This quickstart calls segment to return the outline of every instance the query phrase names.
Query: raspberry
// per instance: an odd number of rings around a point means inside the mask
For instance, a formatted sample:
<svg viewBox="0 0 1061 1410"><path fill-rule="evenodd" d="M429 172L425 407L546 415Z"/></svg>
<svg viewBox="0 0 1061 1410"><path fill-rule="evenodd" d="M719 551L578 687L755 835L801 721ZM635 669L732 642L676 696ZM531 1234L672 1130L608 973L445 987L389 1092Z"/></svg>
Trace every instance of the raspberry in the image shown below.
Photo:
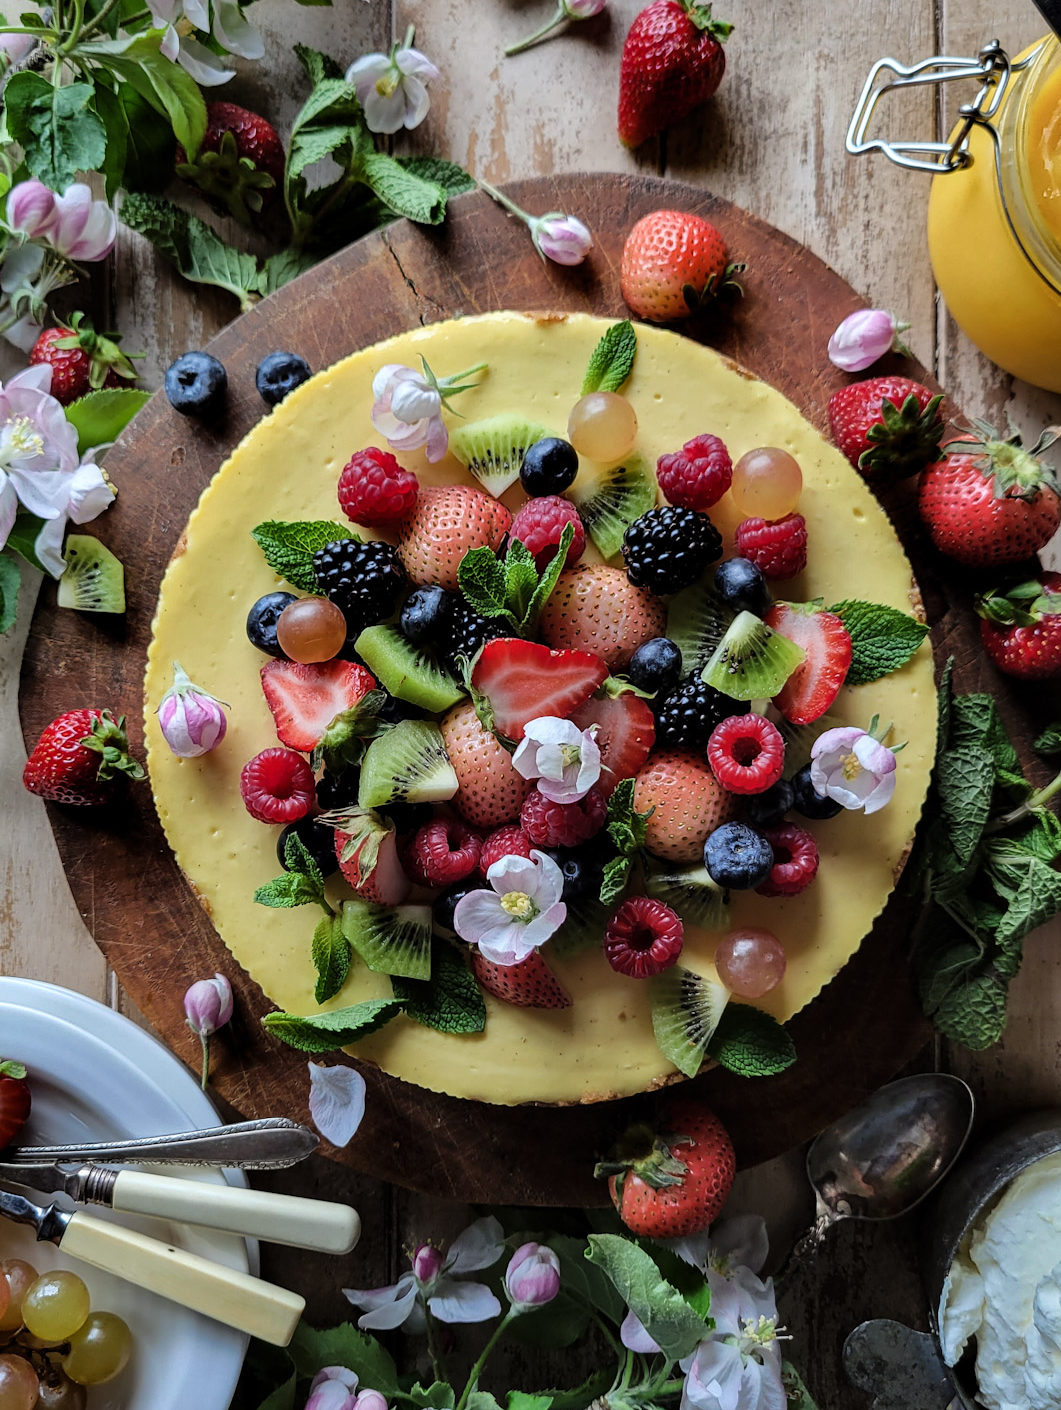
<svg viewBox="0 0 1061 1410"><path fill-rule="evenodd" d="M657 463L657 477L660 488L671 504L700 511L709 509L729 490L733 471L731 458L724 444L716 435L703 434L686 442L681 451L661 456Z"/></svg>
<svg viewBox="0 0 1061 1410"><path fill-rule="evenodd" d="M745 519L737 527L735 541L738 553L758 566L764 577L770 580L790 578L803 571L807 561L807 535L805 518L800 514L793 513L774 521L752 518Z"/></svg>
<svg viewBox="0 0 1061 1410"><path fill-rule="evenodd" d="M391 453L372 447L354 453L341 473L338 484L338 499L343 512L355 523L370 527L380 527L397 522L410 513L416 504L418 489L416 477L402 468Z"/></svg>
<svg viewBox="0 0 1061 1410"><path fill-rule="evenodd" d="M530 859L531 843L525 832L518 825L512 824L498 829L488 836L482 846L478 868L484 877L491 865L506 856L517 856Z"/></svg>
<svg viewBox="0 0 1061 1410"><path fill-rule="evenodd" d="M803 891L815 877L819 864L819 853L813 837L801 827L791 823L783 823L776 827L764 829L763 834L773 850L774 864L766 880L755 889L764 896L793 896Z"/></svg>
<svg viewBox="0 0 1061 1410"><path fill-rule="evenodd" d="M262 822L287 824L305 816L316 802L314 776L308 763L301 755L289 749L274 747L262 751L248 762L241 771L240 788L244 804L251 816Z"/></svg>
<svg viewBox="0 0 1061 1410"><path fill-rule="evenodd" d="M616 972L635 978L647 978L659 973L676 962L683 946L683 923L675 912L660 901L644 896L635 896L624 901L609 920L604 933L604 952L609 964Z"/></svg>
<svg viewBox="0 0 1061 1410"><path fill-rule="evenodd" d="M539 572L543 572L554 555L564 529L569 523L573 526L573 537L567 553L564 567L572 567L582 556L586 544L585 531L578 513L573 504L557 495L529 499L515 515L509 532L511 538L520 540L534 557Z"/></svg>
<svg viewBox="0 0 1061 1410"><path fill-rule="evenodd" d="M759 794L777 784L783 772L785 757L785 742L776 727L762 716L751 713L722 720L712 731L707 748L708 761L719 783L732 794Z"/></svg>
<svg viewBox="0 0 1061 1410"><path fill-rule="evenodd" d="M595 786L580 801L564 805L550 801L536 789L528 794L522 806L520 820L523 831L534 846L553 847L571 847L587 840L600 831L606 819L607 803L599 789Z"/></svg>
<svg viewBox="0 0 1061 1410"><path fill-rule="evenodd" d="M421 884L434 887L447 887L470 876L478 867L482 842L480 837L456 820L436 819L419 828L411 840L405 859L413 879Z"/></svg>

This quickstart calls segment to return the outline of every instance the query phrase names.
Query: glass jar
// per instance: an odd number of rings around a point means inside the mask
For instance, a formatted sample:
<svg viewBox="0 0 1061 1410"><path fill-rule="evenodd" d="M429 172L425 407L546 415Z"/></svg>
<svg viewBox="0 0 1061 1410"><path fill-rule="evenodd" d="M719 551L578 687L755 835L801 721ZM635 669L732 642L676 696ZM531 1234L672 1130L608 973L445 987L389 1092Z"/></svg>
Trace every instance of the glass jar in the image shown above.
<svg viewBox="0 0 1061 1410"><path fill-rule="evenodd" d="M854 154L878 149L900 165L933 174L928 211L928 241L934 276L951 315L976 346L1006 371L1041 388L1061 392L1061 43L1052 35L1011 60L996 40L973 59L931 58L909 68L883 59L868 77L848 133L847 149ZM960 108L958 123L945 142L890 142L866 136L879 100L892 89L964 81L977 82L977 95Z"/></svg>

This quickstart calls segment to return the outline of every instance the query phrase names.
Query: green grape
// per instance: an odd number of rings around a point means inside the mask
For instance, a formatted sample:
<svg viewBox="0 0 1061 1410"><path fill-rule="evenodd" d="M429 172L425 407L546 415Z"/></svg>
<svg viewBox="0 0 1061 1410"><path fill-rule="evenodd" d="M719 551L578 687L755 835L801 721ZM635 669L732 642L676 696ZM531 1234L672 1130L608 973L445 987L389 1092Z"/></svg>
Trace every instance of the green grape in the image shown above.
<svg viewBox="0 0 1061 1410"><path fill-rule="evenodd" d="M87 1403L87 1395L85 1389L70 1380L60 1371L50 1367L41 1383L35 1410L85 1410Z"/></svg>
<svg viewBox="0 0 1061 1410"><path fill-rule="evenodd" d="M62 1362L63 1369L72 1380L82 1385L93 1386L107 1381L118 1375L126 1365L132 1352L132 1335L126 1323L117 1315L107 1312L92 1312L84 1324L70 1339L70 1347Z"/></svg>
<svg viewBox="0 0 1061 1410"><path fill-rule="evenodd" d="M16 1331L22 1324L22 1302L26 1289L39 1278L37 1271L31 1264L19 1259L7 1259L0 1262L0 1272L8 1289L8 1301L3 1314L0 1318L0 1332Z"/></svg>
<svg viewBox="0 0 1061 1410"><path fill-rule="evenodd" d="M90 1311L90 1294L83 1280L74 1273L66 1270L54 1270L40 1276L26 1291L22 1304L22 1316L27 1331L45 1344L56 1345L69 1339L84 1323Z"/></svg>
<svg viewBox="0 0 1061 1410"><path fill-rule="evenodd" d="M38 1401L39 1383L37 1375L30 1364L20 1356L4 1353L0 1358L0 1410L33 1410Z"/></svg>

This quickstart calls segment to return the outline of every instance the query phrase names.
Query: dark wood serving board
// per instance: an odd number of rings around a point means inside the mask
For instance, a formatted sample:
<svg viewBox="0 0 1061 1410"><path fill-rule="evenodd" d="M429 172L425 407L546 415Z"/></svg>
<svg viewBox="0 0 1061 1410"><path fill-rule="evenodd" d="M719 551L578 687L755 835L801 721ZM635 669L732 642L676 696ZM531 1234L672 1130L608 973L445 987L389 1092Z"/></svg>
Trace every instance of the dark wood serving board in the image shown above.
<svg viewBox="0 0 1061 1410"><path fill-rule="evenodd" d="M623 317L618 274L623 238L636 219L659 206L689 209L714 221L746 269L744 299L681 328L739 361L787 395L824 431L828 396L847 379L826 361L826 341L840 319L864 301L808 250L748 213L697 188L649 177L570 175L513 184L512 197L530 211L570 210L594 230L597 244L585 265L568 271L538 259L523 228L477 193L456 199L441 230L398 223L349 247L233 322L208 345L229 371L230 403L225 422L208 430L175 415L162 393L157 393L108 456L107 466L120 491L116 505L92 527L127 564L128 610L123 626L56 609L53 583L42 590L24 663L20 707L27 743L60 711L89 703L127 713L133 744L141 745L142 676L159 581L198 496L227 454L264 412L253 385L257 361L276 348L297 351L316 369L412 325L496 309L573 310ZM184 1024L181 999L190 980L222 970L235 980L238 1014L230 1032L215 1041L213 1079L219 1093L246 1117L280 1114L307 1119L307 1058L265 1036L258 1019L273 1006L227 952L175 865L144 785L106 811L48 807L75 901L121 983L172 1048L194 1068L199 1044ZM439 1096L367 1069L367 1118L356 1140L334 1158L398 1184L471 1202L567 1205L602 1203L606 1192L591 1178L594 1160L626 1125L661 1100L658 1095L574 1108L501 1108ZM801 1057L780 1077L753 1081L712 1070L692 1084L731 1130L742 1165L758 1163L804 1140L892 1076L929 1036L909 984L906 955L913 913L897 896L841 975L789 1025ZM979 650L967 592L942 582L904 490L887 504L919 577L938 655L955 655L961 688L995 688ZM1024 742L1032 731L1017 712L1008 711ZM927 375L904 361L908 375Z"/></svg>

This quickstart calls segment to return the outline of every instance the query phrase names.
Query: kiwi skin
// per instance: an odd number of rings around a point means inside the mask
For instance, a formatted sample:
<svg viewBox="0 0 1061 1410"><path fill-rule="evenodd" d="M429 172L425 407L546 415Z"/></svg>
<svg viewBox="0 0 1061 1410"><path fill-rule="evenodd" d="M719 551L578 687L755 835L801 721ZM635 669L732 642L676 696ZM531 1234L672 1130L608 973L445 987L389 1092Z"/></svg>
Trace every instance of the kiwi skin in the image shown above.
<svg viewBox="0 0 1061 1410"><path fill-rule="evenodd" d="M59 581L57 606L87 612L118 614L125 612L124 568L120 560L96 538L87 535L69 534L62 554L67 567Z"/></svg>
<svg viewBox="0 0 1061 1410"><path fill-rule="evenodd" d="M364 808L384 807L393 802L441 802L453 797L458 788L458 781L449 759L438 727L431 722L405 720L370 742L362 764L359 783L358 806Z"/></svg>
<svg viewBox="0 0 1061 1410"><path fill-rule="evenodd" d="M657 503L657 481L640 456L628 457L627 462L581 473L569 493L597 550L606 562L619 553L625 531L633 522Z"/></svg>
<svg viewBox="0 0 1061 1410"><path fill-rule="evenodd" d="M450 435L449 450L495 498L500 495L518 480L526 451L534 442L555 436L552 430L513 414L503 414L458 426Z"/></svg>
<svg viewBox="0 0 1061 1410"><path fill-rule="evenodd" d="M677 965L650 979L650 990L653 1030L661 1052L687 1076L696 1076L703 1061L708 1045L727 1002L728 993L721 984L704 978L692 971Z"/></svg>

